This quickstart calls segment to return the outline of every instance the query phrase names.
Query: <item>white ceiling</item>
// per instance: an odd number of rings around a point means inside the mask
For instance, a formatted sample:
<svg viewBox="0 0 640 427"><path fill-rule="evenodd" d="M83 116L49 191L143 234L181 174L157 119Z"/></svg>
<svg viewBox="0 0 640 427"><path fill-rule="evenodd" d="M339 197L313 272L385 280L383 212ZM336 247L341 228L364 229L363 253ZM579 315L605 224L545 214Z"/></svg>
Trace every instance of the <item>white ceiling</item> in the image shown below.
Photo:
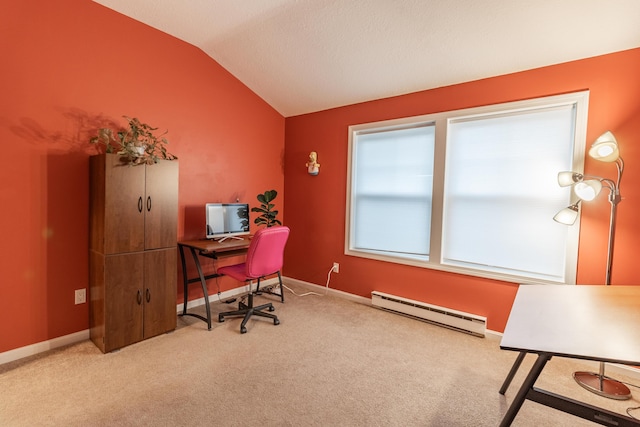
<svg viewBox="0 0 640 427"><path fill-rule="evenodd" d="M93 0L103 5L174 36L200 48L286 117L468 81L640 47L640 0L179 0Z"/></svg>

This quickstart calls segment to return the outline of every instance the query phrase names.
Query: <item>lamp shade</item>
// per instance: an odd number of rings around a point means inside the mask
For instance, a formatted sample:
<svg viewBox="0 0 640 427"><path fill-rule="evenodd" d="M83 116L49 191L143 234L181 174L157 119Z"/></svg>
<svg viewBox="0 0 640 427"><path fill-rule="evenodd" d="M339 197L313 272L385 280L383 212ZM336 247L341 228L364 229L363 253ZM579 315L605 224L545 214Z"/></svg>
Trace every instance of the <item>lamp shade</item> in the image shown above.
<svg viewBox="0 0 640 427"><path fill-rule="evenodd" d="M589 150L589 156L599 161L606 162L615 162L619 157L619 151L617 141L613 134L609 131L608 131L598 137Z"/></svg>
<svg viewBox="0 0 640 427"><path fill-rule="evenodd" d="M582 200L586 201L590 201L594 199L600 192L602 188L602 183L598 180L592 179L576 183L573 188L575 194Z"/></svg>
<svg viewBox="0 0 640 427"><path fill-rule="evenodd" d="M556 214L553 218L556 222L566 225L572 225L576 222L578 215L579 209L577 203L563 209Z"/></svg>
<svg viewBox="0 0 640 427"><path fill-rule="evenodd" d="M571 171L562 171L564 172L559 172L557 177L559 186L564 187L570 186L577 182L581 181L584 175Z"/></svg>

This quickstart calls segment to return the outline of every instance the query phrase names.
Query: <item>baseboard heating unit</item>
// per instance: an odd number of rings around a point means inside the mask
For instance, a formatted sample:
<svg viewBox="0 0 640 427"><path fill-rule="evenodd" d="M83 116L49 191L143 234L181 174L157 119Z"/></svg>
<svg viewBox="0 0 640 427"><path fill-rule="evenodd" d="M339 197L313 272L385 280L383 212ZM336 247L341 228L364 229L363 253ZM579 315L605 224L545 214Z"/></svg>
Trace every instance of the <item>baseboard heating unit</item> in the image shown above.
<svg viewBox="0 0 640 427"><path fill-rule="evenodd" d="M408 299L376 291L372 291L372 305L386 310L415 318L480 337L484 337L486 332L486 317L476 315L442 307Z"/></svg>

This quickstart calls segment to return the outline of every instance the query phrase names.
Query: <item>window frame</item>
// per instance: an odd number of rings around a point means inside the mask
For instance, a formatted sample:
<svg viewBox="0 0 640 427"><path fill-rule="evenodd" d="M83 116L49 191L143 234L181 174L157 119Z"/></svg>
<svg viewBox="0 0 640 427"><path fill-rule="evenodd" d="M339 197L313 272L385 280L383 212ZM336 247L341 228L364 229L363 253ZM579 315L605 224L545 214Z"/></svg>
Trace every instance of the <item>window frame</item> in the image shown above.
<svg viewBox="0 0 640 427"><path fill-rule="evenodd" d="M567 243L565 249L565 260L564 277L558 280L544 279L515 274L488 271L465 267L443 264L441 251L442 245L446 155L448 126L450 122L473 118L490 117L499 114L514 114L546 108L575 105L575 128L573 146L572 170L582 174L584 169L589 90L571 93L448 111L410 117L353 125L348 127L348 155L347 170L344 254L353 256L473 276L517 283L576 284L578 249L580 229L580 216L574 226L567 227ZM354 153L357 135L367 133L397 129L433 123L435 131L434 161L430 242L428 260L423 260L397 254L387 254L352 248L351 243L353 235L354 200L352 190L354 171ZM571 203L570 191L558 187L558 191L566 191L567 206Z"/></svg>

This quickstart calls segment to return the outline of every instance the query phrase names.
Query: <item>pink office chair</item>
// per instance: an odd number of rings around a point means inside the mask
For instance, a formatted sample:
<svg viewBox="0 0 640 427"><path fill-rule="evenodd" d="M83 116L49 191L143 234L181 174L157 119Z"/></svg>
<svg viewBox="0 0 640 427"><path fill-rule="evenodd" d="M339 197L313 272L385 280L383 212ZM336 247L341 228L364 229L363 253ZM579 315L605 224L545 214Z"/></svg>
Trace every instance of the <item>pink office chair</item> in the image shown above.
<svg viewBox="0 0 640 427"><path fill-rule="evenodd" d="M276 226L263 228L256 232L250 244L244 263L221 267L217 273L227 275L239 281L243 281L249 283L248 305L240 301L238 310L220 313L218 317L218 322L224 322L225 317L231 316L235 317L244 316L240 329L241 333L247 333L246 324L250 317L254 315L273 319L274 326L279 324L278 316L262 311L266 309L271 312L275 310L272 303L265 304L254 307L253 300L254 292L251 288L251 282L257 279L257 289L259 289L260 280L269 275L277 273L282 293L282 282L280 273L283 263L284 250L290 231L287 226Z"/></svg>

